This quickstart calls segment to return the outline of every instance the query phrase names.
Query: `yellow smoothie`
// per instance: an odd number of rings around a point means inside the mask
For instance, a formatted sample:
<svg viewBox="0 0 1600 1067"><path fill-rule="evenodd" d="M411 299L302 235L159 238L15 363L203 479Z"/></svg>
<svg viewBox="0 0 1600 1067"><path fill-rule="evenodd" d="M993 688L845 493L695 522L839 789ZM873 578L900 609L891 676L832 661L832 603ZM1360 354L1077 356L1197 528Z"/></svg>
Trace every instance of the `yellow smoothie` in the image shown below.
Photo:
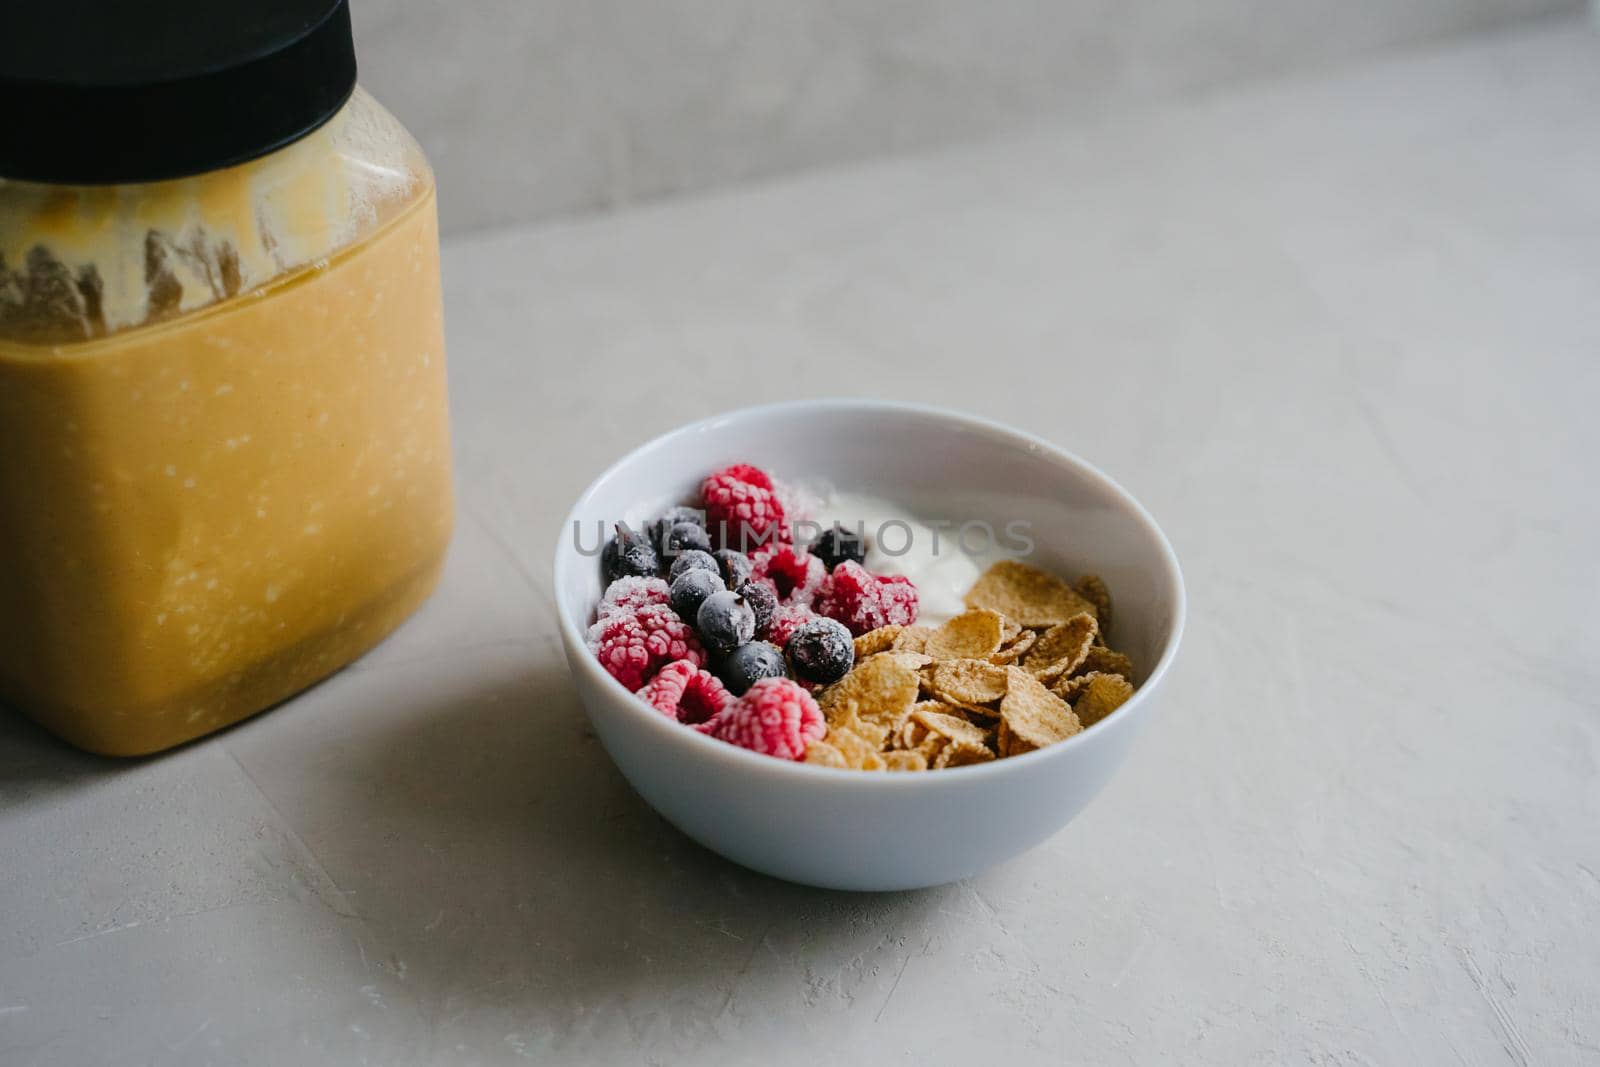
<svg viewBox="0 0 1600 1067"><path fill-rule="evenodd" d="M212 292L190 311L151 286L121 323L114 288L123 281L102 276L82 339L41 343L19 328L0 336L0 696L74 744L96 752L129 756L165 749L265 709L335 671L379 641L421 603L436 581L452 525L450 457L434 196L426 177L374 214L374 227L353 243L252 289L249 256L284 259L284 249L257 217L239 219L238 230L266 236L253 248L239 240L211 267L202 248L180 264Z"/></svg>

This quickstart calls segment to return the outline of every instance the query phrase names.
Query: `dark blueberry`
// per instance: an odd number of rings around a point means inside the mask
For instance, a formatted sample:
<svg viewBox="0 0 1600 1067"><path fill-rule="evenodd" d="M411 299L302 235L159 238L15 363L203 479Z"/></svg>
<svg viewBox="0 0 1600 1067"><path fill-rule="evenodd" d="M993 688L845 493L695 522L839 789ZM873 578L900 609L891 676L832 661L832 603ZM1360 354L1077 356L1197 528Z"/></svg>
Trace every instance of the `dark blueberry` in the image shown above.
<svg viewBox="0 0 1600 1067"><path fill-rule="evenodd" d="M754 682L762 678L787 676L787 670L783 654L776 646L764 641L753 641L740 646L716 664L715 671L729 691L737 696L745 693Z"/></svg>
<svg viewBox="0 0 1600 1067"><path fill-rule="evenodd" d="M698 550L688 550L678 555L672 560L668 575L669 582L674 581L687 570L696 569L708 570L720 578L721 570L716 561L709 552Z"/></svg>
<svg viewBox="0 0 1600 1067"><path fill-rule="evenodd" d="M840 563L847 560L862 563L865 557L865 544L860 529L851 530L836 522L830 529L822 533L818 540L809 546L811 552L823 560L830 571Z"/></svg>
<svg viewBox="0 0 1600 1067"><path fill-rule="evenodd" d="M670 559L690 550L709 552L711 547L709 536L702 526L687 522L675 524L662 538L661 554Z"/></svg>
<svg viewBox="0 0 1600 1067"><path fill-rule="evenodd" d="M764 582L746 582L737 588L737 592L743 596L754 612L756 620L756 633L764 633L772 618L777 606L777 596L772 587Z"/></svg>
<svg viewBox="0 0 1600 1067"><path fill-rule="evenodd" d="M747 555L734 549L718 549L713 555L721 567L725 582L730 589L737 589L748 581L753 569L753 563Z"/></svg>
<svg viewBox="0 0 1600 1067"><path fill-rule="evenodd" d="M664 550L664 538L675 526L686 523L698 526L704 531L706 524L706 513L698 508L683 506L675 506L668 509L659 517L649 524L648 531L658 550Z"/></svg>
<svg viewBox="0 0 1600 1067"><path fill-rule="evenodd" d="M819 684L826 684L838 680L850 671L854 663L854 647L852 634L846 626L830 618L820 618L804 624L794 632L787 647L796 675L804 680Z"/></svg>
<svg viewBox="0 0 1600 1067"><path fill-rule="evenodd" d="M673 609L682 618L688 620L695 619L702 602L711 594L726 590L718 573L701 568L690 568L679 575L672 583L670 589L670 602Z"/></svg>
<svg viewBox="0 0 1600 1067"><path fill-rule="evenodd" d="M750 604L738 593L724 590L707 596L700 606L696 616L696 626L703 644L715 652L727 654L753 638L756 627L755 614Z"/></svg>
<svg viewBox="0 0 1600 1067"><path fill-rule="evenodd" d="M659 556L645 533L631 530L626 526L619 524L616 528L618 534L603 547L601 555L602 570L607 584L623 576L656 576L659 566Z"/></svg>

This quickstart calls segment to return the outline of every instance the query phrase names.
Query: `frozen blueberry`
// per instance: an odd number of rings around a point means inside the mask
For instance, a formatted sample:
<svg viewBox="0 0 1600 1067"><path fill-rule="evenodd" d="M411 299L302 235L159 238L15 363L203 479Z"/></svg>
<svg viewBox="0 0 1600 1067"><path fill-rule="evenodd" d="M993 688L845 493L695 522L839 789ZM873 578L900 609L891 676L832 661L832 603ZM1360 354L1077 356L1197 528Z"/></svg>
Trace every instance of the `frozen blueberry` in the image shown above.
<svg viewBox="0 0 1600 1067"><path fill-rule="evenodd" d="M701 604L696 616L697 629L704 645L718 653L729 653L752 639L756 629L756 617L752 606L738 593L724 590L707 596Z"/></svg>
<svg viewBox="0 0 1600 1067"><path fill-rule="evenodd" d="M822 559L830 571L840 563L848 560L861 564L865 557L865 543L859 530L853 531L836 522L831 528L821 534L817 541L809 546L810 552Z"/></svg>
<svg viewBox="0 0 1600 1067"><path fill-rule="evenodd" d="M763 633L771 621L774 612L777 606L777 596L772 586L765 582L747 582L737 587L737 591L751 607L755 615L757 633Z"/></svg>
<svg viewBox="0 0 1600 1067"><path fill-rule="evenodd" d="M709 552L711 547L709 536L703 527L693 523L683 522L675 525L669 529L661 540L661 553L669 559L690 550Z"/></svg>
<svg viewBox="0 0 1600 1067"><path fill-rule="evenodd" d="M666 535L672 531L674 527L686 523L697 526L704 530L706 526L705 512L697 508L685 506L675 506L668 509L659 517L649 524L648 531L658 550L665 550L664 542Z"/></svg>
<svg viewBox="0 0 1600 1067"><path fill-rule="evenodd" d="M838 680L850 671L854 663L853 637L849 629L841 623L830 618L818 618L799 627L792 636L787 647L796 675L801 679L819 684L826 684Z"/></svg>
<svg viewBox="0 0 1600 1067"><path fill-rule="evenodd" d="M725 582L730 589L737 589L748 581L753 569L753 563L747 555L734 549L718 549L713 555L721 567Z"/></svg>
<svg viewBox="0 0 1600 1067"><path fill-rule="evenodd" d="M692 549L681 553L672 560L668 575L669 582L674 581L687 570L696 569L708 570L720 578L721 570L716 561L709 552Z"/></svg>
<svg viewBox="0 0 1600 1067"><path fill-rule="evenodd" d="M601 552L601 565L607 584L619 578L629 576L655 576L659 567L659 557L649 538L641 532L630 530L626 525L618 524L616 536L606 543Z"/></svg>
<svg viewBox="0 0 1600 1067"><path fill-rule="evenodd" d="M740 646L716 664L716 673L730 692L737 696L745 693L756 680L771 677L786 677L787 670L782 652L775 645L762 641L753 641Z"/></svg>
<svg viewBox="0 0 1600 1067"><path fill-rule="evenodd" d="M725 587L718 573L695 567L683 571L672 583L670 589L670 601L672 609L683 619L695 619L702 602L713 593L724 591Z"/></svg>

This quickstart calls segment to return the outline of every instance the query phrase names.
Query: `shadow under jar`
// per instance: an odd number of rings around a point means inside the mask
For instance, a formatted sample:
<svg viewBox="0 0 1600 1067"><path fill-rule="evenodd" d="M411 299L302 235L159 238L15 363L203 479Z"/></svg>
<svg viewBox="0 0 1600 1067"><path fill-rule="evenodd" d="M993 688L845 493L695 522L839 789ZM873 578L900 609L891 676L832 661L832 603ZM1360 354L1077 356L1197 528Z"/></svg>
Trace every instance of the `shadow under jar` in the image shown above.
<svg viewBox="0 0 1600 1067"><path fill-rule="evenodd" d="M51 117L0 129L0 695L76 746L116 756L155 752L228 725L283 700L342 667L384 638L425 599L436 582L452 527L452 492L434 188L426 158L399 123L356 85L346 0L167 0L137 5L105 0L76 5L98 16L69 20L24 4L0 45L0 95L11 113Z"/></svg>

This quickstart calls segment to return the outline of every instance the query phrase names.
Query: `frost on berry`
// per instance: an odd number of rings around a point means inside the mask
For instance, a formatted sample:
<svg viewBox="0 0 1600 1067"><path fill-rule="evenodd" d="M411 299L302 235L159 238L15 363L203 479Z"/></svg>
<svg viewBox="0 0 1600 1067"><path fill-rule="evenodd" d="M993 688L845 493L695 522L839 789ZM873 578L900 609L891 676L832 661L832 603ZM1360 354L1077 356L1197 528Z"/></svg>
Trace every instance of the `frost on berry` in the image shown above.
<svg viewBox="0 0 1600 1067"><path fill-rule="evenodd" d="M766 639L780 648L784 648L795 631L807 623L817 618L817 614L805 605L790 604L777 606L766 630Z"/></svg>
<svg viewBox="0 0 1600 1067"><path fill-rule="evenodd" d="M753 465L740 463L731 465L715 473L712 477L723 476L769 490L775 489L775 482L765 471Z"/></svg>
<svg viewBox="0 0 1600 1067"><path fill-rule="evenodd" d="M708 723L706 732L719 739L762 754L789 760L803 760L809 742L821 740L826 732L825 720L813 697L794 681L782 678L764 678L754 682L749 690Z"/></svg>
<svg viewBox="0 0 1600 1067"><path fill-rule="evenodd" d="M586 636L586 642L605 670L631 691L637 691L662 665L684 658L701 667L706 661L705 653L693 631L669 606L652 604L631 613L616 613L601 619L591 626Z"/></svg>
<svg viewBox="0 0 1600 1067"><path fill-rule="evenodd" d="M813 602L817 613L844 623L856 637L886 625L910 625L916 621L918 606L916 586L905 576L874 576L858 563L848 560L837 565Z"/></svg>
<svg viewBox="0 0 1600 1067"><path fill-rule="evenodd" d="M658 604L668 604L670 597L670 588L664 579L653 577L627 576L613 581L606 589L597 610L597 617L603 619L613 614L634 613L645 607Z"/></svg>
<svg viewBox="0 0 1600 1067"><path fill-rule="evenodd" d="M770 478L758 469L745 465L734 465L708 477L702 482L700 490L711 536L720 546L749 551L769 541L781 539L784 528L784 511Z"/></svg>
<svg viewBox="0 0 1600 1067"><path fill-rule="evenodd" d="M810 606L828 577L827 567L820 558L791 544L779 544L758 554L755 559L752 577L769 581L783 604Z"/></svg>
<svg viewBox="0 0 1600 1067"><path fill-rule="evenodd" d="M637 693L645 702L676 721L692 725L706 722L725 709L733 699L721 682L690 659L681 659L667 664Z"/></svg>

